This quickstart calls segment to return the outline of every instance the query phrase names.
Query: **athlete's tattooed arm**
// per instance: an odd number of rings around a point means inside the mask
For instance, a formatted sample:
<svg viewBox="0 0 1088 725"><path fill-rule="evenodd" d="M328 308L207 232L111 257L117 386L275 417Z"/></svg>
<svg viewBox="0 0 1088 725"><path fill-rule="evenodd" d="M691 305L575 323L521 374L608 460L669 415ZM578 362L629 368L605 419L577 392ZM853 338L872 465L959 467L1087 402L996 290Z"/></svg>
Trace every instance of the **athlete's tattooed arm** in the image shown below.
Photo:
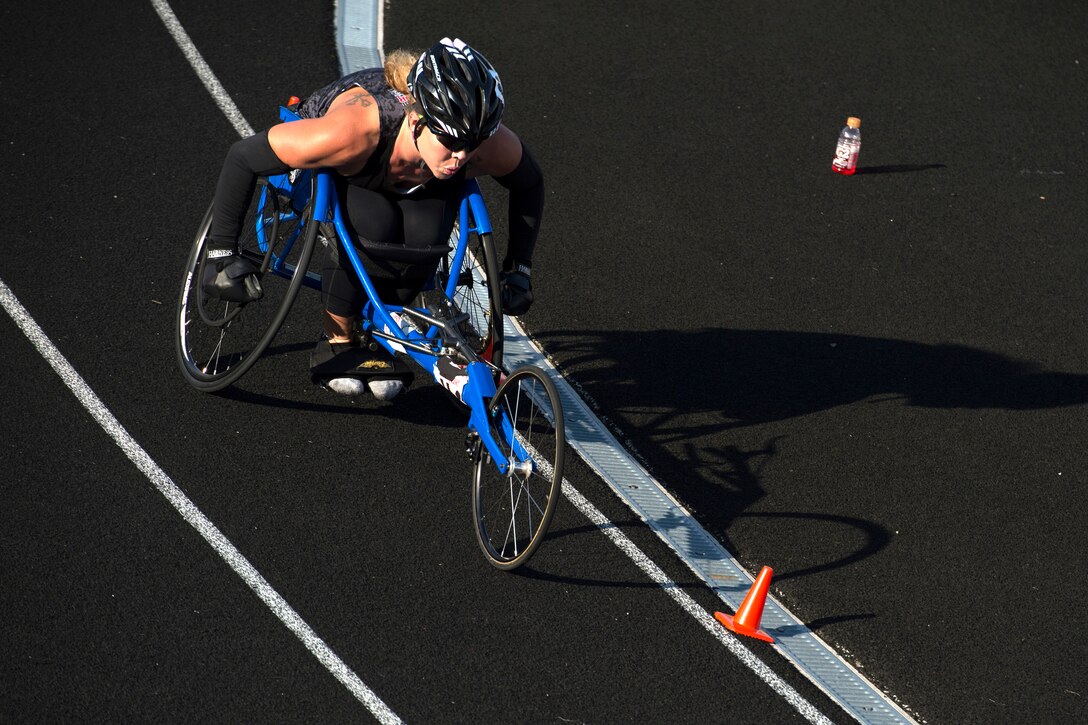
<svg viewBox="0 0 1088 725"><path fill-rule="evenodd" d="M353 94L345 101L345 105L355 105L363 107L368 107L374 104L369 94L362 92L357 93Z"/></svg>

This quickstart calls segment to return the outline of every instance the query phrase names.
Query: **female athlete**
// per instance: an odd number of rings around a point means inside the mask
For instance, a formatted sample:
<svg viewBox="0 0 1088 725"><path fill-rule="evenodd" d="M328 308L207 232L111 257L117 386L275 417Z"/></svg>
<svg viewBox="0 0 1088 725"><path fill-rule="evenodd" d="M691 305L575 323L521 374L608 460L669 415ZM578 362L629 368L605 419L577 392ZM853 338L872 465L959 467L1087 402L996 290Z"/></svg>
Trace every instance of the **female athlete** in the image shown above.
<svg viewBox="0 0 1088 725"><path fill-rule="evenodd" d="M232 144L216 187L209 241L209 263L202 282L207 295L242 303L261 298L256 265L237 254L237 239L257 177L322 166L337 171L339 200L358 243L357 250L383 302L407 305L433 275L439 259L445 254L466 179L488 175L509 190L509 241L502 267L503 306L507 314L522 315L532 303L531 264L543 208L543 174L527 148L511 130L501 124L505 103L500 77L483 55L461 41L446 38L420 54L397 50L388 55L384 68L354 72L314 92L297 107L302 120L281 124ZM345 255L330 244L323 266L324 336L310 360L313 378L337 391L357 395L365 384L376 397L391 398L403 389L405 377L378 345L368 345L356 335L356 316L366 296Z"/></svg>

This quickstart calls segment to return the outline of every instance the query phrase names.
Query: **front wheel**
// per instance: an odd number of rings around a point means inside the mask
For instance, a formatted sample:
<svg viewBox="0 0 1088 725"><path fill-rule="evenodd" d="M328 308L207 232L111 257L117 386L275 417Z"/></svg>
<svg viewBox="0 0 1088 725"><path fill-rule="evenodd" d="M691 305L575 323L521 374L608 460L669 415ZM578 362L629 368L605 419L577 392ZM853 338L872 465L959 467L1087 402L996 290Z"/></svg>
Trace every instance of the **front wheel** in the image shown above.
<svg viewBox="0 0 1088 725"><path fill-rule="evenodd" d="M477 540L485 556L492 565L503 570L511 570L525 563L536 551L545 537L557 505L562 483L565 449L565 438L561 404L555 385L543 371L535 367L527 366L518 369L503 382L490 402L487 413L491 435L497 442L504 458L502 471L482 444L477 446L474 463L472 506Z"/></svg>

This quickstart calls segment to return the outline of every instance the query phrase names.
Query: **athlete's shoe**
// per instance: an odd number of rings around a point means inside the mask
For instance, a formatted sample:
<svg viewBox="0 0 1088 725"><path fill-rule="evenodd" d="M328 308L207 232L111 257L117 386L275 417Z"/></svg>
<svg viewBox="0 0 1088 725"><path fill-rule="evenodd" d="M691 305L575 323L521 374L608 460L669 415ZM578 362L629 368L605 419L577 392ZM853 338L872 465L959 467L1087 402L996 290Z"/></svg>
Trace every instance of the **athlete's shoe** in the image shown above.
<svg viewBox="0 0 1088 725"><path fill-rule="evenodd" d="M358 397L366 389L377 399L388 400L396 396L411 384L413 377L411 370L400 360L392 356L382 347L376 343L362 344L357 342L343 343L333 343L328 340L320 340L310 357L310 371L313 382L341 394Z"/></svg>
<svg viewBox="0 0 1088 725"><path fill-rule="evenodd" d="M371 380L366 383L367 388L373 397L380 400L389 400L395 397L405 390L405 385L403 381L398 379L387 379L383 380Z"/></svg>
<svg viewBox="0 0 1088 725"><path fill-rule="evenodd" d="M218 250L211 250L205 265L202 281L203 292L209 298L238 303L245 303L259 300L264 294L258 276L259 268L253 261L228 252L221 252L219 257L211 257Z"/></svg>
<svg viewBox="0 0 1088 725"><path fill-rule="evenodd" d="M351 377L339 377L328 379L325 383L325 387L339 394L351 397L361 397L367 390L367 385L362 379Z"/></svg>

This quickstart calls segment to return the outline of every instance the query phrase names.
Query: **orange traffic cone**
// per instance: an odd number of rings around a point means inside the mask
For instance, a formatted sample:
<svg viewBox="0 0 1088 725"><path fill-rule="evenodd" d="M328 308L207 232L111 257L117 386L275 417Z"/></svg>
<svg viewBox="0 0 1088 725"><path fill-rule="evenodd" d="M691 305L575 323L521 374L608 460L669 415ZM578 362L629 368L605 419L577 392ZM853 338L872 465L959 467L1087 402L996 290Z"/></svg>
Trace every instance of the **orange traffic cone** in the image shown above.
<svg viewBox="0 0 1088 725"><path fill-rule="evenodd" d="M734 616L719 612L714 613L715 618L730 631L774 643L774 639L759 627L773 571L770 567L764 566Z"/></svg>

